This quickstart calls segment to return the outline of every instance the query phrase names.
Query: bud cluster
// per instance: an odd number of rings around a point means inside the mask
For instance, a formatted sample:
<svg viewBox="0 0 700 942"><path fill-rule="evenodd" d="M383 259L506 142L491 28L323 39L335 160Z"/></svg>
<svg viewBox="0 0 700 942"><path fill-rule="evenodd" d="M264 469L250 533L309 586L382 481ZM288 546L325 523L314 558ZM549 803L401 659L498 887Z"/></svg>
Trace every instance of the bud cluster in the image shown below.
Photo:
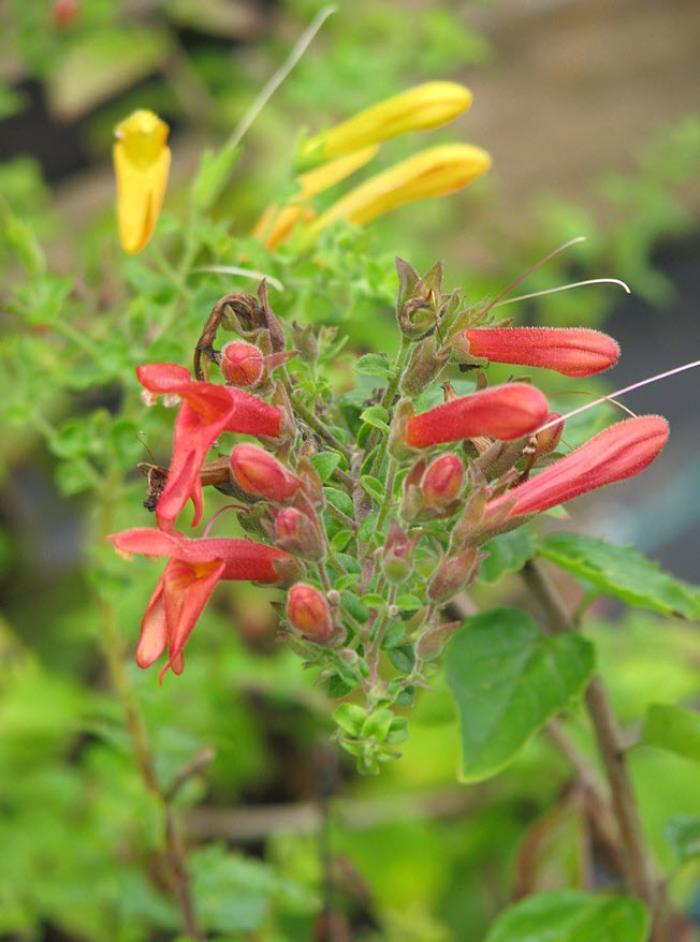
<svg viewBox="0 0 700 942"><path fill-rule="evenodd" d="M168 560L143 618L136 661L146 668L166 654L164 670L182 671L184 645L219 580L248 580L278 587L287 593L280 608L280 637L314 667L333 698L352 697L336 710L339 742L370 773L397 754L396 747L406 735L406 721L394 709L410 704L458 623L450 617L450 602L478 579L486 541L577 495L639 473L657 456L668 436L666 420L652 415L618 422L563 457L557 454L564 422L539 389L524 380L489 386L486 371L489 361L549 368L569 376L590 375L615 364L620 350L612 339L595 331L484 326L484 314L466 309L458 295L444 293L439 263L422 277L400 260L396 320L403 341L384 388L379 388L358 417L343 410L317 382L319 360L329 342L327 334L308 325L283 326L271 310L263 283L257 296L229 295L216 305L197 344L195 378L182 366L164 363L139 366L136 377L150 396L179 397L168 474L145 504L156 513L157 527L128 530L110 537L119 551ZM189 500L193 501L195 527L203 517L207 486L234 498L226 536L203 535L188 539L175 527ZM457 392L452 388L466 365L477 380L474 390ZM233 331L237 337L217 348L221 330ZM443 402L435 394L442 380Z"/></svg>

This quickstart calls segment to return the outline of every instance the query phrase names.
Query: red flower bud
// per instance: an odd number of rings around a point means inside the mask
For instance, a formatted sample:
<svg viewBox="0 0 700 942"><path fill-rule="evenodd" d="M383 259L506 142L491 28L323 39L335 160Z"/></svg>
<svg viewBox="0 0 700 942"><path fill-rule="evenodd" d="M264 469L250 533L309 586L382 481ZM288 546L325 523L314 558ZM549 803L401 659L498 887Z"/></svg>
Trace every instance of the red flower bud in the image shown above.
<svg viewBox="0 0 700 942"><path fill-rule="evenodd" d="M323 559L324 554L324 547L317 524L308 515L303 513L294 507L288 507L281 510L275 518L275 544L280 548L303 558L313 560Z"/></svg>
<svg viewBox="0 0 700 942"><path fill-rule="evenodd" d="M476 328L465 331L464 335L469 343L469 354L476 357L483 357L495 362L514 364L551 369L568 376L579 377L592 375L610 368L616 364L620 355L620 347L614 339L599 331L586 328L511 327L507 328Z"/></svg>
<svg viewBox="0 0 700 942"><path fill-rule="evenodd" d="M421 488L426 505L433 507L443 507L454 501L463 487L465 475L464 465L459 457L451 452L439 456L429 465L422 479Z"/></svg>
<svg viewBox="0 0 700 942"><path fill-rule="evenodd" d="M486 509L485 521L491 519L510 502L515 502L505 515L509 518L543 511L590 491L638 474L651 464L666 444L669 433L668 421L659 416L643 416L624 420L604 430L529 480L489 502Z"/></svg>
<svg viewBox="0 0 700 942"><path fill-rule="evenodd" d="M226 344L221 351L220 369L227 381L233 385L245 387L258 385L264 377L264 358L260 349L252 344L241 341L235 341Z"/></svg>
<svg viewBox="0 0 700 942"><path fill-rule="evenodd" d="M301 480L272 455L260 448L247 444L237 444L230 454L230 465L234 480L245 492L276 502L284 502L292 498L301 485Z"/></svg>
<svg viewBox="0 0 700 942"><path fill-rule="evenodd" d="M484 435L503 440L515 439L533 431L544 422L548 411L546 398L537 388L525 383L511 383L493 387L443 403L425 412L407 419L405 427L405 444L415 448L423 448L438 444Z"/></svg>
<svg viewBox="0 0 700 942"><path fill-rule="evenodd" d="M333 632L333 622L328 602L322 593L313 586L300 582L291 587L288 593L286 611L290 623L296 629L307 639L316 643L323 644L327 643Z"/></svg>

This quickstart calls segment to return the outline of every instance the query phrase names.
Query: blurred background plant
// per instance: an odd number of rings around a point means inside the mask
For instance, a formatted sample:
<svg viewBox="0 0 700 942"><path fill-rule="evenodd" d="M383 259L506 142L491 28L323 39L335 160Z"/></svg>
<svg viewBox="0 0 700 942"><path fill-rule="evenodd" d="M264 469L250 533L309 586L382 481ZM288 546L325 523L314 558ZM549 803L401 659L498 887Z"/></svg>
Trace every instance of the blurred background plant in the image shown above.
<svg viewBox="0 0 700 942"><path fill-rule="evenodd" d="M506 771L479 786L457 786L458 742L454 710L443 682L420 701L404 756L377 780L360 780L327 744L329 704L290 652L274 644L274 614L257 590L223 588L208 612L184 677L159 687L127 659L154 572L147 564L125 570L102 545L103 533L140 522L144 483L133 470L150 449L167 462L170 414L141 408L132 367L146 359L188 362L204 318L221 293L255 286L249 277L197 269L234 266L270 275L276 312L299 321L342 325L352 338L345 354L328 342L333 379L342 383L358 353L392 351L395 254L423 270L442 256L450 283L476 301L498 290L555 245L582 233L588 239L534 274L522 289L530 293L590 277L612 274L633 286L632 301L609 286L547 296L507 309L522 322L602 325L621 340L625 354L612 382L618 385L691 358L698 327L688 299L696 286L700 118L692 113L696 4L621 3L614 12L601 2L467 4L363 0L341 5L254 123L217 185L213 147L220 148L321 5L311 0L122 0L6 0L0 6L0 226L2 398L0 574L5 614L0 629L0 928L7 938L136 940L173 937L186 930L189 892L204 931L225 939L324 939L318 908L332 901L336 938L476 942L514 894L604 884L607 876L567 764L542 736L530 743ZM478 189L400 209L364 229L332 227L301 263L290 244L273 253L249 234L266 206L293 193L292 159L301 128L314 132L407 86L436 78L466 82L476 92L474 109L434 141L469 140L494 154L494 171ZM697 577L696 396L688 378L634 395L631 408L668 414L674 434L664 467L573 514L576 529L637 542L680 576ZM698 702L696 629L658 614L620 613L613 602L598 601L591 635L623 723L639 724L653 687L662 702ZM152 107L172 126L173 177L155 240L141 256L123 257L115 235L110 154L113 126L136 107ZM698 769L674 753L640 746L630 756L645 823L678 905L691 917L697 912ZM387 143L366 176L424 146L414 135ZM611 387L588 379L562 412ZM520 600L519 582L506 571L498 585L499 598ZM585 721L573 711L568 732L587 750ZM191 880L182 890L182 840ZM494 590L486 583L476 601L490 602Z"/></svg>

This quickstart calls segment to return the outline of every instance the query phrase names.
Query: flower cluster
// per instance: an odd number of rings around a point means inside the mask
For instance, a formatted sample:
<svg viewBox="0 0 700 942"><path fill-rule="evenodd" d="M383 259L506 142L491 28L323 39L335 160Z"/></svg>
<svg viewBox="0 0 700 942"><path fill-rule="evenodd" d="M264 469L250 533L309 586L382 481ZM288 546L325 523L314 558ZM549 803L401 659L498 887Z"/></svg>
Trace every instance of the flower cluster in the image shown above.
<svg viewBox="0 0 700 942"><path fill-rule="evenodd" d="M405 722L391 708L410 702L454 627L449 603L478 577L485 542L560 503L641 472L659 454L669 434L666 421L654 415L617 422L562 457L558 452L564 422L537 387L521 380L489 385L488 362L544 367L571 376L587 376L613 366L620 355L616 342L600 332L582 329L526 329L485 323L488 314L465 307L458 296L443 292L440 265L422 277L400 260L396 319L403 340L393 366L386 365L386 384L364 403L350 392L320 399L312 384L325 336L308 326L286 329L271 310L263 283L257 297L231 293L216 305L197 344L195 377L175 363L141 365L136 373L148 402L161 395L179 401L170 461L146 504L155 509L157 528L130 529L110 537L118 551L168 559L145 612L137 652L138 665L148 668L167 651L164 670L182 671L185 642L219 580L249 580L287 590L280 617L280 634L307 662L316 665L334 697L361 691L367 706L338 712L341 742L365 770L376 770L405 735ZM188 501L194 505L193 527L202 520L208 485L234 498L235 536L186 538L176 527ZM238 335L219 347L216 340L223 329ZM476 385L465 393L464 369Z"/></svg>

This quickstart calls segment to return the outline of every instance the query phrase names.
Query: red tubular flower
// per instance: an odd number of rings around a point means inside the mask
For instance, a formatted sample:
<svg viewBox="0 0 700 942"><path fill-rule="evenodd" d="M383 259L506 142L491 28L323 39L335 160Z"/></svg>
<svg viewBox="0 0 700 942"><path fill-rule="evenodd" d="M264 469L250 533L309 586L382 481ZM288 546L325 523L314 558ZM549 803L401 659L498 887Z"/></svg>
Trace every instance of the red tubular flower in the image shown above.
<svg viewBox="0 0 700 942"><path fill-rule="evenodd" d="M168 557L168 562L148 603L142 622L136 657L138 665L143 668L150 667L168 647L168 660L160 675L161 679L168 669L179 675L184 668L183 649L205 605L219 580L247 580L275 584L290 583L298 573L298 567L293 558L281 550L248 540L215 538L189 539L176 531L167 532L149 528L134 528L108 537L120 553L127 555L134 553Z"/></svg>
<svg viewBox="0 0 700 942"><path fill-rule="evenodd" d="M488 436L502 440L511 440L530 433L543 423L548 411L547 399L539 390L527 383L512 383L493 387L443 403L418 415L408 418L406 422L405 443L411 447L420 448L476 436Z"/></svg>
<svg viewBox="0 0 700 942"><path fill-rule="evenodd" d="M163 529L171 529L177 516L189 498L193 500L195 511L192 527L199 522L203 508L202 490L199 475L209 449L223 431L276 437L280 434L282 411L238 389L193 380L186 368L171 363L157 363L137 367L136 371L139 381L146 390L154 394L178 395L184 400L175 423L172 457L165 488L159 499L156 510L158 524Z"/></svg>
<svg viewBox="0 0 700 942"><path fill-rule="evenodd" d="M291 499L301 487L301 480L272 455L260 448L246 444L240 444L235 446L231 453L230 460L231 469L235 482L247 493L273 501L281 503Z"/></svg>
<svg viewBox="0 0 700 942"><path fill-rule="evenodd" d="M506 515L510 518L543 511L587 492L638 474L654 460L666 444L669 433L668 423L663 417L651 415L627 419L604 430L526 482L490 501L487 505L484 519L488 522L506 503L515 502Z"/></svg>
<svg viewBox="0 0 700 942"><path fill-rule="evenodd" d="M469 354L496 362L546 368L568 376L577 377L592 375L614 366L620 357L620 347L613 338L597 330L582 328L511 327L507 328L478 328L466 330L463 334L469 343Z"/></svg>
<svg viewBox="0 0 700 942"><path fill-rule="evenodd" d="M322 593L314 587L305 583L297 583L289 590L287 600L287 616L292 626L298 630L307 639L317 643L323 644L328 641L333 632L333 623L328 602Z"/></svg>
<svg viewBox="0 0 700 942"><path fill-rule="evenodd" d="M458 495L463 487L465 476L464 464L458 456L452 453L448 453L439 456L429 465L424 474L420 485L426 504L430 507L442 507L451 503Z"/></svg>

